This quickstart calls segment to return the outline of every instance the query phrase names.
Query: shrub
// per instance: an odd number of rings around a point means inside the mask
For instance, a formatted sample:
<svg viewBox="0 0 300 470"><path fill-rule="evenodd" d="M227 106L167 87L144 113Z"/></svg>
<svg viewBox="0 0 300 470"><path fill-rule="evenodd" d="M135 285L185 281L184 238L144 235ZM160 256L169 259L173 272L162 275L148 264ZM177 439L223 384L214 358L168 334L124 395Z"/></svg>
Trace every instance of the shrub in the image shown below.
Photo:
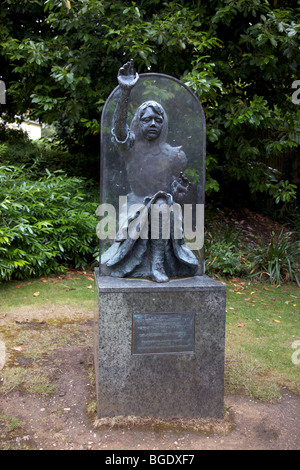
<svg viewBox="0 0 300 470"><path fill-rule="evenodd" d="M61 171L50 173L47 169L44 176L36 180L32 179L32 175L22 167L8 166L0 166L0 275L3 280L8 280L12 278L20 279L28 277L38 277L63 270L65 266L83 267L95 260L98 244L96 229L97 220L95 213L98 204L85 194L86 184L84 180L76 177L68 177Z"/></svg>
<svg viewBox="0 0 300 470"><path fill-rule="evenodd" d="M0 124L0 164L7 166L11 165L16 166L26 165L26 168L37 177L42 177L45 173L45 167L52 173L58 170L62 170L69 176L79 176L83 175L87 178L99 181L99 154L94 154L72 153L61 147L59 142L47 137L36 141L29 140L28 135L20 130L6 128Z"/></svg>
<svg viewBox="0 0 300 470"><path fill-rule="evenodd" d="M300 240L295 240L292 232L285 232L282 230L277 236L272 231L270 243L267 246L263 240L258 240L257 244L254 248L251 255L251 261L253 265L252 274L263 277L267 276L272 284L280 285L282 282L291 281L296 281L300 288L299 272L300 273Z"/></svg>
<svg viewBox="0 0 300 470"><path fill-rule="evenodd" d="M241 276L246 274L249 268L249 264L246 258L245 248L239 232L228 226L223 223L218 223L214 222L208 229L205 234L205 269L207 274L222 275Z"/></svg>

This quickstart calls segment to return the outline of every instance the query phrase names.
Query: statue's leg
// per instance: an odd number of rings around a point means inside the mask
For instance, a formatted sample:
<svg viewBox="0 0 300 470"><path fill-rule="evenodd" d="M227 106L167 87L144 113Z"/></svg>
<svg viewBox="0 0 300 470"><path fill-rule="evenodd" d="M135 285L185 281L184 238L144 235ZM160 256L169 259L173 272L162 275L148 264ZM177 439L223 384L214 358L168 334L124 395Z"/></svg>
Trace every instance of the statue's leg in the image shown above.
<svg viewBox="0 0 300 470"><path fill-rule="evenodd" d="M151 240L151 276L154 281L159 282L167 282L169 279L165 271L164 262L165 244L165 240Z"/></svg>
<svg viewBox="0 0 300 470"><path fill-rule="evenodd" d="M165 251L167 240L162 238L162 224L159 216L151 220L151 224L158 224L157 227L151 227L153 233L158 233L158 239L151 239L151 254L150 252L151 260L151 276L154 281L159 282L167 282L169 279L165 271ZM166 205L165 199L160 198L154 203L160 205Z"/></svg>

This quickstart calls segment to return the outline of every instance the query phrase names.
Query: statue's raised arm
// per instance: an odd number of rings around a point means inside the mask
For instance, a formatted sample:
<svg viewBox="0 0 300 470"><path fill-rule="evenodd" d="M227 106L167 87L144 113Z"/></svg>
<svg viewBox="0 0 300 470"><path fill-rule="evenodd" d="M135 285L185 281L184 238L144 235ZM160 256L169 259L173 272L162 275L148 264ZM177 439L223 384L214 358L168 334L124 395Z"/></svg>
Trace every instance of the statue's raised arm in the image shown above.
<svg viewBox="0 0 300 470"><path fill-rule="evenodd" d="M118 74L118 80L120 88L120 96L116 108L114 115L113 124L113 135L117 142L125 142L128 136L127 116L128 110L128 103L131 90L135 85L139 79L139 75L134 72L134 64L132 59L120 67Z"/></svg>

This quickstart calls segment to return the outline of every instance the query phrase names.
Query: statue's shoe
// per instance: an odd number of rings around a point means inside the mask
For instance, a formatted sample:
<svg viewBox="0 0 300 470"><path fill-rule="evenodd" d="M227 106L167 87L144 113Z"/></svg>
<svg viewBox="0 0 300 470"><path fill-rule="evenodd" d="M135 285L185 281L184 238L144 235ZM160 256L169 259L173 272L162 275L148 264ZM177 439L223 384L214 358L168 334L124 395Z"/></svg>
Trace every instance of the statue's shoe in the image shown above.
<svg viewBox="0 0 300 470"><path fill-rule="evenodd" d="M153 281L158 282L168 282L169 280L168 276L164 273L155 269L154 269L151 274L151 277Z"/></svg>

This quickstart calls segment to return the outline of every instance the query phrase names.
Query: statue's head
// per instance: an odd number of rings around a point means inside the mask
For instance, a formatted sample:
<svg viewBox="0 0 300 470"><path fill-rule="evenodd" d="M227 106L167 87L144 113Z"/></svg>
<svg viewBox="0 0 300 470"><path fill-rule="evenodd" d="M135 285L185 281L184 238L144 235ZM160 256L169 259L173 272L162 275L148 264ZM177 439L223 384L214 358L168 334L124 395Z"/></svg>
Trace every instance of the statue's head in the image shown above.
<svg viewBox="0 0 300 470"><path fill-rule="evenodd" d="M145 138L149 142L157 140L161 141L165 141L167 133L168 127L167 116L165 112L163 107L158 103L154 101L147 101L140 106L137 111L133 119L132 123L131 128L137 136L139 135Z"/></svg>

